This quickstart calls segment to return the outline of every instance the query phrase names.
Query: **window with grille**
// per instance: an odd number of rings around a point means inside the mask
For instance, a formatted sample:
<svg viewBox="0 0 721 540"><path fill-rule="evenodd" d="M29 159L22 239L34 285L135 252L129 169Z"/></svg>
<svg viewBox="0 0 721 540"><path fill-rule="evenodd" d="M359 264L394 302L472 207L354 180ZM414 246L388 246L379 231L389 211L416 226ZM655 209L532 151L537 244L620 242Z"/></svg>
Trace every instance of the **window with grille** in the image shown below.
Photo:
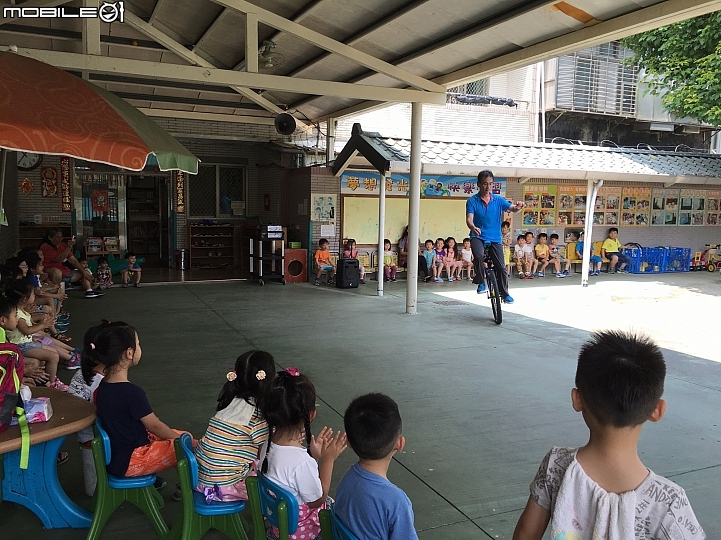
<svg viewBox="0 0 721 540"><path fill-rule="evenodd" d="M448 89L446 93L447 99L447 103L455 103L455 97L459 95L463 95L484 96L488 95L489 81L487 78L473 81Z"/></svg>
<svg viewBox="0 0 721 540"><path fill-rule="evenodd" d="M638 79L638 67L627 64L626 59L632 56L631 51L621 46L620 42L615 41L559 57L557 64L556 109L633 117L636 113L636 95Z"/></svg>
<svg viewBox="0 0 721 540"><path fill-rule="evenodd" d="M241 215L238 209L238 203L246 203L246 189L245 168L237 166L217 165L200 165L198 174L189 178L188 199L190 217L197 218L215 218Z"/></svg>

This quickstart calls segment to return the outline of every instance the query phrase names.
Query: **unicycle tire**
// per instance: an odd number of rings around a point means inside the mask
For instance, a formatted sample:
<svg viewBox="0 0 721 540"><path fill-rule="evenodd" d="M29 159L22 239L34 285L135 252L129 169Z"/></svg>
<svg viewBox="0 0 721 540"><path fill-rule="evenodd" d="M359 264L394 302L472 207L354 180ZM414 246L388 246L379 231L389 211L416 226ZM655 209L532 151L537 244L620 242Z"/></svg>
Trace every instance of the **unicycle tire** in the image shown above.
<svg viewBox="0 0 721 540"><path fill-rule="evenodd" d="M502 324L502 317L501 300L498 286L496 276L492 269L488 269L486 272L486 280L488 288L488 294L490 298L495 324Z"/></svg>

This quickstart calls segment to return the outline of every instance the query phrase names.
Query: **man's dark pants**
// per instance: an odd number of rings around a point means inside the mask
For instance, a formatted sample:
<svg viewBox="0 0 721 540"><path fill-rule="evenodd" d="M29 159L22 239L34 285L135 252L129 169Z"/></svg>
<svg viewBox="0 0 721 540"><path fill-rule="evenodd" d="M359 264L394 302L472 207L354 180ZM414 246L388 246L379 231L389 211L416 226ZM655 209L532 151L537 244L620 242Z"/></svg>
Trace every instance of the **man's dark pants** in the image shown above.
<svg viewBox="0 0 721 540"><path fill-rule="evenodd" d="M505 268L503 245L499 243L490 243L490 255L492 260L501 298L508 296L508 280ZM480 284L483 280L484 243L481 239L475 238L471 238L471 247L474 258L474 264L475 276L473 282L475 284Z"/></svg>

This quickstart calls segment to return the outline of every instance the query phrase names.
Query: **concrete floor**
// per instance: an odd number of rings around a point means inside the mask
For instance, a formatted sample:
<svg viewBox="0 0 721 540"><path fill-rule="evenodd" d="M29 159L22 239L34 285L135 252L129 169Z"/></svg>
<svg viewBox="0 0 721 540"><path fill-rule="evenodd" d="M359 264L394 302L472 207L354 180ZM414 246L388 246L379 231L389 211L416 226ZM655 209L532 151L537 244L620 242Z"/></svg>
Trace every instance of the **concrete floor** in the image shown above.
<svg viewBox="0 0 721 540"><path fill-rule="evenodd" d="M513 280L511 287L517 302L506 309L502 326L493 324L488 301L464 283L420 285L419 316L404 316L405 283L387 284L384 298L374 298L375 282L347 292L324 286L267 284L263 287L245 282L162 286L110 291L104 298L89 300L72 297L67 306L73 314L70 334L79 342L85 329L101 317L129 322L138 328L144 356L129 378L144 387L158 416L172 427L186 429L201 437L214 408L215 398L238 354L252 347L270 350L280 366L297 366L315 381L319 397L315 431L325 425L342 429L342 412L352 397L372 390L387 393L399 402L408 446L392 463L388 476L412 498L420 539L509 538L528 496L528 487L544 454L553 445L582 445L588 440L586 426L570 405L577 351L591 328L632 326L650 331L664 343L668 372L665 395L669 412L660 423L646 426L639 447L646 466L682 485L709 539L721 538L718 489L721 484L721 431L718 426L721 402L721 352L712 340L718 325L719 275L697 274L653 276L604 276L583 290L576 279ZM36 517L18 506L0 504L0 537L10 533L26 539L82 539L87 530L44 531ZM153 537L153 528L133 507L123 507L107 525L102 538ZM79 453L70 441L71 460L60 468L61 481L72 498L84 505ZM163 492L167 502L162 514L171 524L179 513L169 485ZM336 462L334 485L355 458L350 449ZM175 472L166 475L172 486Z"/></svg>

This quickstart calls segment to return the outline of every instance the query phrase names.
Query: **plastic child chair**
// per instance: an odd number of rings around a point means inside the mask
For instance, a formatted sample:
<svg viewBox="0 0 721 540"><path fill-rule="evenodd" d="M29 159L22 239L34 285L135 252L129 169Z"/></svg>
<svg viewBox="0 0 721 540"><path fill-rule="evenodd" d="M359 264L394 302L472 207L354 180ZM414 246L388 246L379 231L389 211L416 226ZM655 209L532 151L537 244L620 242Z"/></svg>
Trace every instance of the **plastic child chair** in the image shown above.
<svg viewBox="0 0 721 540"><path fill-rule="evenodd" d="M192 449L192 439L189 434L185 433L174 442L182 497L181 515L175 522L170 532L168 540L199 540L209 529L217 529L233 540L248 540L247 531L250 527L240 513L245 507L245 501L231 501L227 502L215 501L208 502L205 495L193 489L198 485L198 465Z"/></svg>
<svg viewBox="0 0 721 540"><path fill-rule="evenodd" d="M340 520L335 513L326 509L319 512L319 518L321 526L321 535L324 540L359 540Z"/></svg>
<svg viewBox="0 0 721 540"><path fill-rule="evenodd" d="M263 518L265 517L273 526L277 527L279 540L288 540L290 534L294 534L298 526L299 510L297 500L293 494L269 480L259 473L257 477L250 476L246 478L246 486L250 503L254 528L254 538L264 539L266 535Z"/></svg>
<svg viewBox="0 0 721 540"><path fill-rule="evenodd" d="M155 488L156 474L137 477L115 477L107 472L106 467L110 462L111 452L109 437L103 428L98 418L94 426L95 437L91 443L97 476L97 483L94 502L94 514L88 535L86 540L97 540L100 536L101 530L112 513L123 503L127 501L133 504L143 511L153 523L159 538L165 538L168 533L168 528L159 511L164 505L163 500Z"/></svg>

